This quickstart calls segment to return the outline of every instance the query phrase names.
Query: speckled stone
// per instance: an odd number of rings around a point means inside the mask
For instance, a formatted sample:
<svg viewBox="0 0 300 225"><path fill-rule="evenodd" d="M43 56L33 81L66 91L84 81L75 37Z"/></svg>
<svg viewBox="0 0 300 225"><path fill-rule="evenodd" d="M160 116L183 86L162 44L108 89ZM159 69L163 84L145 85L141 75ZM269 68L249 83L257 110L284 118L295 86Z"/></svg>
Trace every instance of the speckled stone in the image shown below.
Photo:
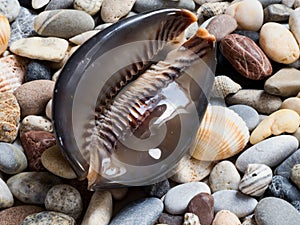
<svg viewBox="0 0 300 225"><path fill-rule="evenodd" d="M13 196L6 183L0 178L0 209L7 208L13 206L14 202L14 200ZM1 221L1 214L0 216L0 223Z"/></svg>
<svg viewBox="0 0 300 225"><path fill-rule="evenodd" d="M47 6L46 6L45 10L50 10L63 9L67 9L73 7L73 4L74 0L63 0L65 1L57 0L51 0Z"/></svg>
<svg viewBox="0 0 300 225"><path fill-rule="evenodd" d="M259 115L256 110L252 107L245 105L233 105L228 108L236 112L245 122L249 130L251 131L258 125L259 121Z"/></svg>
<svg viewBox="0 0 300 225"><path fill-rule="evenodd" d="M279 175L287 178L288 180L290 177L291 171L294 165L299 164L300 164L300 149L299 149L296 151L283 161L279 166L275 168L274 173L277 175Z"/></svg>
<svg viewBox="0 0 300 225"><path fill-rule="evenodd" d="M30 115L28 116L26 116L22 121L20 125L20 129L19 130L21 135L28 131L34 130L39 131L53 132L53 129L52 122L50 121L46 118L42 116Z"/></svg>
<svg viewBox="0 0 300 225"><path fill-rule="evenodd" d="M21 224L22 225L37 225L35 224L44 225L54 224L65 225L75 225L75 220L71 217L62 213L56 212L43 211L43 212L33 214L26 217Z"/></svg>
<svg viewBox="0 0 300 225"><path fill-rule="evenodd" d="M264 21L267 22L284 22L288 20L290 15L293 11L293 9L283 4L272 4L270 5L264 9Z"/></svg>
<svg viewBox="0 0 300 225"><path fill-rule="evenodd" d="M165 8L183 8L191 10L193 10L195 9L195 5L194 1L190 0L182 0L174 1L156 0L136 0L133 10L140 13L141 12L158 9Z"/></svg>
<svg viewBox="0 0 300 225"><path fill-rule="evenodd" d="M9 21L10 23L14 21L17 17L19 13L20 9L20 5L18 1L19 0L0 0L0 14L4 15Z"/></svg>
<svg viewBox="0 0 300 225"><path fill-rule="evenodd" d="M158 221L163 224L181 225L183 224L183 216L179 215L173 215L166 213L162 213L159 218Z"/></svg>
<svg viewBox="0 0 300 225"><path fill-rule="evenodd" d="M101 9L101 17L104 22L108 23L112 23L116 22L121 18L125 16L129 13L136 1L137 0L103 0L102 6Z"/></svg>
<svg viewBox="0 0 300 225"><path fill-rule="evenodd" d="M143 188L146 194L147 194L152 197L162 198L170 189L170 184L168 180L164 180L160 182L152 185L146 186Z"/></svg>
<svg viewBox="0 0 300 225"><path fill-rule="evenodd" d="M36 80L44 79L45 80L51 80L52 76L52 73L50 67L45 63L38 61L33 61L29 63L27 69L25 76L25 82Z"/></svg>

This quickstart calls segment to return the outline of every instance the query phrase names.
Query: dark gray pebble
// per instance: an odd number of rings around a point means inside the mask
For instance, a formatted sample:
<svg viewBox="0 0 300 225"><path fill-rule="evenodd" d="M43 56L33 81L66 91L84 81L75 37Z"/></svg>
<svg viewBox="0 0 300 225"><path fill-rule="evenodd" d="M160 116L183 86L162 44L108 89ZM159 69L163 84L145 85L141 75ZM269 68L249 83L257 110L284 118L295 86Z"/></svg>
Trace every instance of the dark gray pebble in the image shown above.
<svg viewBox="0 0 300 225"><path fill-rule="evenodd" d="M29 63L25 76L25 82L27 82L35 80L51 80L52 76L51 70L49 66L46 64L39 61L33 61Z"/></svg>
<svg viewBox="0 0 300 225"><path fill-rule="evenodd" d="M73 4L73 0L51 0L46 7L45 10L49 10L64 9L72 8Z"/></svg>
<svg viewBox="0 0 300 225"><path fill-rule="evenodd" d="M158 218L159 223L163 224L178 225L182 225L183 223L183 216L177 216L165 213L162 213L159 218L159 220Z"/></svg>
<svg viewBox="0 0 300 225"><path fill-rule="evenodd" d="M294 10L282 4L273 4L271 5L270 5L264 9L264 18L265 22L284 22L288 21L290 15L293 11Z"/></svg>
<svg viewBox="0 0 300 225"><path fill-rule="evenodd" d="M275 169L274 173L277 175L279 175L285 177L289 179L290 178L290 174L292 169L294 165L299 164L300 164L300 149L299 149L296 151L285 160Z"/></svg>
<svg viewBox="0 0 300 225"><path fill-rule="evenodd" d="M258 32L246 30L238 30L234 31L234 33L245 36L249 38L255 42L257 44L259 44L259 38L260 36Z"/></svg>
<svg viewBox="0 0 300 225"><path fill-rule="evenodd" d="M144 188L145 193L152 197L155 197L160 198L164 196L168 191L170 188L170 184L168 180L165 180L158 183L152 185L146 186Z"/></svg>
<svg viewBox="0 0 300 225"><path fill-rule="evenodd" d="M299 211L300 214L300 201L298 200L294 201L290 203Z"/></svg>
<svg viewBox="0 0 300 225"><path fill-rule="evenodd" d="M261 3L263 7L264 8L272 4L282 3L281 2L283 1L281 0L259 0Z"/></svg>

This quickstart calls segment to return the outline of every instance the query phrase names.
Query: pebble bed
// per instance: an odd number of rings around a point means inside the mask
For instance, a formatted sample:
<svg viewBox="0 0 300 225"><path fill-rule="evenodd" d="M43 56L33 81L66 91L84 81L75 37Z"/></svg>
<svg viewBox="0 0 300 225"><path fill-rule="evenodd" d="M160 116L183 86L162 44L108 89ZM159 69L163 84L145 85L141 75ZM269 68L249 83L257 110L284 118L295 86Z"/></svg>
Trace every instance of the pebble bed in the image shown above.
<svg viewBox="0 0 300 225"><path fill-rule="evenodd" d="M0 221L1 225L63 224L100 225L293 225L300 224L300 86L300 62L299 55L300 33L300 0L245 0L232 2L215 0L31 0L0 0ZM87 190L87 182L76 180L76 175L57 147L53 129L51 112L53 91L56 79L68 58L83 43L101 30L126 17L146 11L167 7L188 9L197 15L199 24L191 24L186 33L187 37L194 33L201 23L210 18L209 31L217 37L217 67L210 111L217 118L223 118L224 128L222 138L212 131L207 146L200 150L196 148L191 157L183 157L178 166L178 172L167 180L148 186L101 190L93 192ZM209 144L221 142L218 148L210 149ZM227 126L227 121L233 123L237 126ZM204 154L206 150L214 155Z"/></svg>

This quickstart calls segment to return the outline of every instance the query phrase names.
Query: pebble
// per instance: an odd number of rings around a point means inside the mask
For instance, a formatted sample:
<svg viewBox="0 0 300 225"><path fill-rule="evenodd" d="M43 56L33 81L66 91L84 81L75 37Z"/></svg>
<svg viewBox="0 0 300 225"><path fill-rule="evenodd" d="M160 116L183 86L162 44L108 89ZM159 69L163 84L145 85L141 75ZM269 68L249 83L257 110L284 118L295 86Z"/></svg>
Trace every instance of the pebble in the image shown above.
<svg viewBox="0 0 300 225"><path fill-rule="evenodd" d="M62 182L61 179L47 172L22 172L18 174L11 177L7 180L7 184L15 198L19 200L24 203L31 204L44 204L45 199L46 195L50 188Z"/></svg>
<svg viewBox="0 0 300 225"><path fill-rule="evenodd" d="M242 225L257 225L257 224L253 215L250 216L245 218L245 221L244 219Z"/></svg>
<svg viewBox="0 0 300 225"><path fill-rule="evenodd" d="M48 119L52 120L52 99L50 99L47 104L46 106L45 113Z"/></svg>
<svg viewBox="0 0 300 225"><path fill-rule="evenodd" d="M210 194L206 193L200 193L192 198L188 205L187 210L187 212L197 215L200 221L201 225L211 225L212 222L214 218L214 199Z"/></svg>
<svg viewBox="0 0 300 225"><path fill-rule="evenodd" d="M221 210L216 214L214 219L212 225L241 225L241 223L238 217L234 214L228 210Z"/></svg>
<svg viewBox="0 0 300 225"><path fill-rule="evenodd" d="M293 205L298 211L299 213L300 211L300 201L294 201L290 203L292 204L290 205Z"/></svg>
<svg viewBox="0 0 300 225"><path fill-rule="evenodd" d="M212 194L213 197L215 202L214 207L215 214L222 210L228 210L235 214L239 218L247 216L251 214L254 210L257 204L257 200L256 199L249 196L243 194L235 190L222 190Z"/></svg>
<svg viewBox="0 0 300 225"><path fill-rule="evenodd" d="M244 104L252 107L258 111L259 113L266 114L270 114L274 112L279 109L282 103L281 99L279 97L271 95L267 93L262 90L248 89L242 89L235 94L230 96L226 97L226 103L230 105L240 104Z"/></svg>
<svg viewBox="0 0 300 225"><path fill-rule="evenodd" d="M41 158L41 162L44 168L45 168L49 171L57 176L67 179L76 179L77 177L75 173L67 160L65 159L57 145L51 146L53 147L48 148L42 153Z"/></svg>
<svg viewBox="0 0 300 225"><path fill-rule="evenodd" d="M214 165L214 162L208 161L201 161L193 158L187 155L181 159L177 165L176 169L176 172L170 179L178 183L185 183L199 181L203 179L208 176L212 169Z"/></svg>
<svg viewBox="0 0 300 225"><path fill-rule="evenodd" d="M0 142L0 156L1 154L0 163L0 171L1 171L7 174L16 174L21 172L27 168L27 160L25 154L18 148L11 144L7 143Z"/></svg>
<svg viewBox="0 0 300 225"><path fill-rule="evenodd" d="M1 0L0 3L0 14L4 15L9 21L10 23L14 21L17 17L19 13L20 9L20 5L18 1L19 0Z"/></svg>
<svg viewBox="0 0 300 225"><path fill-rule="evenodd" d="M294 10L291 14L289 18L289 25L290 29L298 43L300 43L300 18L299 20L300 14L300 8L298 8Z"/></svg>
<svg viewBox="0 0 300 225"><path fill-rule="evenodd" d="M103 0L74 0L73 5L74 9L76 9L84 11L89 14L93 16L94 15L99 12L102 4Z"/></svg>
<svg viewBox="0 0 300 225"><path fill-rule="evenodd" d="M35 224L44 225L52 224L67 225L75 225L75 220L71 217L62 213L49 211L44 211L38 213L32 214L26 217L21 224L22 225L37 225Z"/></svg>
<svg viewBox="0 0 300 225"><path fill-rule="evenodd" d="M152 197L162 198L170 189L170 184L168 180L167 179L152 185L146 186L143 188L146 194Z"/></svg>
<svg viewBox="0 0 300 225"><path fill-rule="evenodd" d="M241 153L238 157L235 164L239 171L244 172L249 164L264 164L270 167L274 167L278 165L290 155L297 150L299 144L296 138L290 135L281 135L279 136L271 137L252 146Z"/></svg>
<svg viewBox="0 0 300 225"><path fill-rule="evenodd" d="M201 225L199 220L198 216L192 213L185 213L184 217L184 221L183 225Z"/></svg>
<svg viewBox="0 0 300 225"><path fill-rule="evenodd" d="M83 33L77 35L69 39L69 41L76 45L81 45L89 39L101 31L99 30L90 30L92 31L87 31Z"/></svg>
<svg viewBox="0 0 300 225"><path fill-rule="evenodd" d="M102 6L101 9L101 17L104 22L109 23L114 23L118 21L120 19L128 14L131 10L136 1L137 0L103 0Z"/></svg>
<svg viewBox="0 0 300 225"><path fill-rule="evenodd" d="M17 137L18 133L18 125L20 118L20 107L15 96L11 93L4 93L0 92L0 141L4 142L8 142L10 143L14 141Z"/></svg>
<svg viewBox="0 0 300 225"><path fill-rule="evenodd" d="M294 5L294 7L295 9L300 7L300 0L295 0Z"/></svg>
<svg viewBox="0 0 300 225"><path fill-rule="evenodd" d="M14 199L13 196L6 183L0 178L0 209L11 207L12 207L14 203ZM1 221L1 214L0 216L0 223Z"/></svg>
<svg viewBox="0 0 300 225"><path fill-rule="evenodd" d="M292 33L285 27L281 24L273 22L268 22L263 25L260 32L260 41L259 39L260 46L269 58L276 62L284 64L289 64L294 62L299 59L299 47Z"/></svg>
<svg viewBox="0 0 300 225"><path fill-rule="evenodd" d="M245 122L249 130L250 131L251 131L258 125L259 121L259 115L257 111L252 107L247 105L241 105L237 104L239 105L233 105L228 108L236 112Z"/></svg>
<svg viewBox="0 0 300 225"><path fill-rule="evenodd" d="M54 211L63 213L72 217L72 218L77 219L80 215L83 209L82 200L81 196L78 190L71 186L66 184L61 184L53 186L48 192L45 198L45 208L49 211Z"/></svg>
<svg viewBox="0 0 300 225"><path fill-rule="evenodd" d="M52 122L50 121L46 118L42 116L30 115L28 116L26 116L22 121L20 125L20 135L24 134L25 132L33 130L40 131L53 132L53 129Z"/></svg>
<svg viewBox="0 0 300 225"><path fill-rule="evenodd" d="M65 1L57 0L51 0L47 6L46 5L45 11L48 10L67 9L70 8L74 5L73 4L74 0L63 0Z"/></svg>
<svg viewBox="0 0 300 225"><path fill-rule="evenodd" d="M33 81L25 83L15 90L14 94L16 97L20 106L21 110L21 116L24 117L28 115L36 115L43 114L47 103L52 97L55 82L47 80L35 80L37 81Z"/></svg>
<svg viewBox="0 0 300 225"><path fill-rule="evenodd" d="M300 116L300 98L294 97L290 97L292 98L288 98L284 100L281 106L282 109L288 109L293 110L299 114Z"/></svg>
<svg viewBox="0 0 300 225"><path fill-rule="evenodd" d="M264 9L264 21L267 22L283 22L288 21L289 18L291 13L293 12L293 9L283 4L272 4L270 5Z"/></svg>
<svg viewBox="0 0 300 225"><path fill-rule="evenodd" d="M40 206L28 205L18 205L20 206L16 206L6 209L2 210L0 213L0 224L3 225L18 225L22 223L26 216L43 211L43 208L39 207Z"/></svg>
<svg viewBox="0 0 300 225"><path fill-rule="evenodd" d="M283 68L276 73L268 79L265 83L264 87L265 91L269 93L270 94L277 95L283 97L288 97L297 95L297 94L300 90L300 70L298 70L294 68Z"/></svg>
<svg viewBox="0 0 300 225"><path fill-rule="evenodd" d="M34 28L37 33L42 36L65 38L67 39L74 36L87 31L94 29L95 24L93 18L87 13L83 11L71 9L62 9L60 10L53 10L45 11L39 14L35 20L34 24Z"/></svg>
<svg viewBox="0 0 300 225"><path fill-rule="evenodd" d="M290 177L291 171L294 165L299 164L300 164L300 149L299 149L292 154L279 165L279 166L275 168L274 173L277 175L279 175L287 178L288 180Z"/></svg>
<svg viewBox="0 0 300 225"><path fill-rule="evenodd" d="M95 191L91 199L88 207L85 214L82 223L81 221L81 225L93 225L95 224L108 225L110 220L112 216L113 206L112 196L110 192L109 191L99 190L100 191Z"/></svg>
<svg viewBox="0 0 300 225"><path fill-rule="evenodd" d="M46 6L50 1L51 0L32 0L31 3L33 9L40 9Z"/></svg>
<svg viewBox="0 0 300 225"><path fill-rule="evenodd" d="M232 162L225 160L224 160L215 165L215 166L212 170L209 176L209 185L213 193L222 190L238 190L239 185L241 178L235 166Z"/></svg>
<svg viewBox="0 0 300 225"><path fill-rule="evenodd" d="M158 9L167 8L182 8L187 9L193 11L195 8L195 4L193 0L181 0L175 1L155 0L136 0L136 1L133 8L134 10L135 11L139 13L146 11Z"/></svg>
<svg viewBox="0 0 300 225"><path fill-rule="evenodd" d="M183 216L175 215L171 215L166 213L162 213L159 218L158 220L160 223L167 224L178 225L182 225L184 221L184 220Z"/></svg>
<svg viewBox="0 0 300 225"><path fill-rule="evenodd" d="M299 127L296 131L296 133L295 131L292 135L298 139L300 145L300 129Z"/></svg>
<svg viewBox="0 0 300 225"><path fill-rule="evenodd" d="M249 164L241 181L239 185L239 190L243 193L247 195L254 196L262 196L270 183L272 179L272 169L269 167L263 164Z"/></svg>
<svg viewBox="0 0 300 225"><path fill-rule="evenodd" d="M162 212L164 207L163 203L160 199L151 197L151 198L140 199L129 204L124 208L113 218L109 224L110 225L153 225L157 220Z"/></svg>
<svg viewBox="0 0 300 225"><path fill-rule="evenodd" d="M298 113L293 110L287 109L281 109L273 113L260 122L257 127L253 130L250 136L250 142L251 144L255 144L259 142L272 135L279 135L283 133L293 133L296 131L300 124L300 117Z"/></svg>
<svg viewBox="0 0 300 225"><path fill-rule="evenodd" d="M217 97L223 99L227 96L231 94L234 94L243 88L239 85L239 84L235 82L230 78L224 75L220 75L215 77L212 91L211 96Z"/></svg>
<svg viewBox="0 0 300 225"><path fill-rule="evenodd" d="M187 208L190 201L193 197L202 192L210 194L211 192L209 187L206 183L202 182L191 182L189 183L181 184L174 187L169 190L164 199L165 209L168 213L176 215L177 214L183 214Z"/></svg>
<svg viewBox="0 0 300 225"><path fill-rule="evenodd" d="M243 30L237 30L235 31L234 32L234 33L242 35L247 37L254 41L257 44L259 44L259 33L255 31Z"/></svg>
<svg viewBox="0 0 300 225"><path fill-rule="evenodd" d="M66 54L68 46L69 45L67 41L63 39L54 37L50 37L46 38L42 37L30 37L22 39L21 39L14 42L10 45L10 51L11 51L17 55L33 59L53 61L56 62L63 60Z"/></svg>
<svg viewBox="0 0 300 225"><path fill-rule="evenodd" d="M255 210L255 218L258 225L291 225L300 224L300 215L299 213L292 205L285 201L281 199L273 197L267 197L259 201Z"/></svg>
<svg viewBox="0 0 300 225"><path fill-rule="evenodd" d="M28 65L25 77L25 82L29 82L30 81L43 79L47 80L51 80L52 78L52 73L50 67L46 64L42 62L38 61L33 61L28 64Z"/></svg>
<svg viewBox="0 0 300 225"><path fill-rule="evenodd" d="M238 26L239 29L246 30L258 31L261 27L263 23L263 8L261 3L257 0L245 0L243 1L238 1L230 5L228 9L227 9L225 13L232 16L236 19Z"/></svg>
<svg viewBox="0 0 300 225"><path fill-rule="evenodd" d="M202 26L212 19L214 18L211 18L219 15L223 15L228 7L230 6L229 2L207 2L203 4L197 9L196 14L198 18L198 23ZM235 23L237 27L237 23L235 21ZM205 19L210 18L207 20ZM219 39L218 36L217 39ZM219 26L220 28L220 25Z"/></svg>
<svg viewBox="0 0 300 225"><path fill-rule="evenodd" d="M42 153L47 149L56 144L56 140L54 134L44 131L36 131L32 130L24 133L21 137L21 142L28 160L28 165L30 170L33 171L45 171L45 169L43 165L42 166L41 157Z"/></svg>
<svg viewBox="0 0 300 225"><path fill-rule="evenodd" d="M297 165L294 165L291 171L291 179L298 188L300 189L300 164L295 164Z"/></svg>
<svg viewBox="0 0 300 225"><path fill-rule="evenodd" d="M295 2L295 0L282 0L282 4L290 8L293 8L293 6Z"/></svg>

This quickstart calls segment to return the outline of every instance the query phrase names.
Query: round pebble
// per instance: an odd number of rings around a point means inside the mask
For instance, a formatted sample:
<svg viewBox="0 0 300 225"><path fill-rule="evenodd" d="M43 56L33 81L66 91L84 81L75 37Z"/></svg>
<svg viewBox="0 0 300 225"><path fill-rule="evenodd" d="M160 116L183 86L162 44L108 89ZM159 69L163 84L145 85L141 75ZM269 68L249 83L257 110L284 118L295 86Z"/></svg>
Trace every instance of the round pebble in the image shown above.
<svg viewBox="0 0 300 225"><path fill-rule="evenodd" d="M298 8L293 11L292 12L289 18L289 26L291 31L298 42L299 44L300 42L300 18L299 20L300 14L300 8L299 8ZM300 3L298 0L298 4ZM300 5L298 6L299 7L300 7Z"/></svg>
<svg viewBox="0 0 300 225"><path fill-rule="evenodd" d="M93 16L94 15L99 12L102 4L103 0L74 0L73 3L74 8L80 10L84 11Z"/></svg>
<svg viewBox="0 0 300 225"><path fill-rule="evenodd" d="M18 0L0 0L0 14L4 15L9 21L9 22L13 22L17 17L19 13L20 9L20 5Z"/></svg>
<svg viewBox="0 0 300 225"><path fill-rule="evenodd" d="M289 109L293 110L299 114L300 116L300 98L294 97L290 97L292 98L288 98L284 100L281 106L282 109Z"/></svg>
<svg viewBox="0 0 300 225"><path fill-rule="evenodd" d="M75 225L75 220L71 217L62 213L56 212L43 211L38 213L32 214L26 217L21 224L22 225L37 225L35 224L44 225L52 224L67 225Z"/></svg>
<svg viewBox="0 0 300 225"><path fill-rule="evenodd" d="M258 125L259 121L259 116L257 112L253 107L245 105L233 105L228 108L236 112L245 122L249 130L251 131Z"/></svg>
<svg viewBox="0 0 300 225"><path fill-rule="evenodd" d="M13 206L14 202L14 200L13 196L6 183L0 178L0 209L7 208ZM1 214L0 216L0 222L1 220Z"/></svg>
<svg viewBox="0 0 300 225"><path fill-rule="evenodd" d="M239 219L236 215L231 212L227 210L220 210L216 215L214 220L213 221L212 225L241 225L241 223Z"/></svg>
<svg viewBox="0 0 300 225"><path fill-rule="evenodd" d="M35 80L40 80L42 79L47 80L51 80L52 76L51 70L49 66L44 63L37 61L31 61L33 62L29 63L27 69L25 77L25 81L27 82Z"/></svg>

